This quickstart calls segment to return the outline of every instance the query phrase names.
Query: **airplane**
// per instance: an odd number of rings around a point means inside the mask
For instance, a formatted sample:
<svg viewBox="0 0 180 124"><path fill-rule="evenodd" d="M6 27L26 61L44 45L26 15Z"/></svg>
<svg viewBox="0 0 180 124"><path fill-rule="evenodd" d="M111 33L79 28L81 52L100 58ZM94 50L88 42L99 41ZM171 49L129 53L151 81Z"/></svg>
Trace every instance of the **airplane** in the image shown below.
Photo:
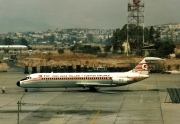
<svg viewBox="0 0 180 124"><path fill-rule="evenodd" d="M95 73L47 73L37 73L28 75L23 79L22 79L17 82L17 86L21 87L25 89L25 92L28 92L28 88L66 88L66 89L70 87L81 87L85 88L88 87L90 91L96 91L101 87L112 87L123 86L131 84L145 79L149 77L148 73L153 67L156 63L157 61L162 60L161 58L153 57L145 57L135 68L127 72L115 72Z"/></svg>
<svg viewBox="0 0 180 124"><path fill-rule="evenodd" d="M0 49L5 50L21 50L28 49L28 47L24 45L0 45Z"/></svg>

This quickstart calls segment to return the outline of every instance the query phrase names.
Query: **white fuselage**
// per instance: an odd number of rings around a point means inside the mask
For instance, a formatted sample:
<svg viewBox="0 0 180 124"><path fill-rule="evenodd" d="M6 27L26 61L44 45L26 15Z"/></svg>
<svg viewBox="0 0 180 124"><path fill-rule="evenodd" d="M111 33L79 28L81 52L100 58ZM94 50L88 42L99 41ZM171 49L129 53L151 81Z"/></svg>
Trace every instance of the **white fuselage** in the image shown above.
<svg viewBox="0 0 180 124"><path fill-rule="evenodd" d="M24 88L59 88L66 87L64 88L71 87L110 87L127 85L144 79L149 77L149 75L142 75L138 73L125 72L123 73L41 73L33 74L26 76L26 78L21 80L17 82L17 85Z"/></svg>
<svg viewBox="0 0 180 124"><path fill-rule="evenodd" d="M24 50L28 49L27 46L23 45L0 45L0 49L5 50Z"/></svg>
<svg viewBox="0 0 180 124"><path fill-rule="evenodd" d="M26 93L27 92L27 88L59 88L66 87L64 88L73 87L89 87L91 91L93 91L97 89L97 87L109 87L122 86L134 83L147 78L149 77L148 73L153 67L156 61L162 60L160 59L162 58L152 57L145 57L135 68L130 71L121 73L117 72L117 73L91 73L41 73L31 74L27 76L23 79L17 82L17 86L19 86L25 88Z"/></svg>

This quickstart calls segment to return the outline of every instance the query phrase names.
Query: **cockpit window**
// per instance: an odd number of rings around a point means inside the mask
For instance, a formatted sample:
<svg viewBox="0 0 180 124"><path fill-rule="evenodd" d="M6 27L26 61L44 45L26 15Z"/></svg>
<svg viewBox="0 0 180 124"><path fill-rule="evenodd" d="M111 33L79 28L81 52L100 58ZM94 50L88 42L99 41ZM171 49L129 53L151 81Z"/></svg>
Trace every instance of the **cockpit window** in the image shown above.
<svg viewBox="0 0 180 124"><path fill-rule="evenodd" d="M27 78L23 78L22 80L21 78L21 81L24 80L28 79Z"/></svg>
<svg viewBox="0 0 180 124"><path fill-rule="evenodd" d="M27 76L26 79L31 79L31 77L29 76Z"/></svg>

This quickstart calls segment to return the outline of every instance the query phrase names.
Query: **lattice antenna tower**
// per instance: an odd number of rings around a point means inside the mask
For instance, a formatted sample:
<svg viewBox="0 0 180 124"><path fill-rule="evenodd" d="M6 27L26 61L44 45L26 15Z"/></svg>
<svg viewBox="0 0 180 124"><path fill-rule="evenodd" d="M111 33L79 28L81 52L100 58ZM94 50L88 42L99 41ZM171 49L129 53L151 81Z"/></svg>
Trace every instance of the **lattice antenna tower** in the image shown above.
<svg viewBox="0 0 180 124"><path fill-rule="evenodd" d="M144 44L144 13L145 8L144 7L144 3L141 2L141 0L133 0L133 3L129 2L128 5L128 17L127 22L128 20L127 29L127 44L132 43L133 43L136 50L142 48ZM143 30L141 31L139 30L140 26L143 27ZM129 26L133 26L132 27L130 30ZM133 28L133 31L132 30ZM131 32L131 35L130 33ZM133 35L132 33L133 32ZM128 56L128 53L127 54Z"/></svg>

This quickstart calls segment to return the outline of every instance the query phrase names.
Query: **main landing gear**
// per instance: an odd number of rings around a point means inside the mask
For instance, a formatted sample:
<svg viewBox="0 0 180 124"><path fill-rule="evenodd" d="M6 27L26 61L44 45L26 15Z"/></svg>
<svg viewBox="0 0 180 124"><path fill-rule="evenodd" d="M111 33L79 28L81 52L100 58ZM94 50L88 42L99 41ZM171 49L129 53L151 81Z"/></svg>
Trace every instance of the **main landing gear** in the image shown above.
<svg viewBox="0 0 180 124"><path fill-rule="evenodd" d="M25 89L25 92L28 92L28 89Z"/></svg>
<svg viewBox="0 0 180 124"><path fill-rule="evenodd" d="M96 87L89 87L89 89L91 92L95 92L100 88Z"/></svg>

